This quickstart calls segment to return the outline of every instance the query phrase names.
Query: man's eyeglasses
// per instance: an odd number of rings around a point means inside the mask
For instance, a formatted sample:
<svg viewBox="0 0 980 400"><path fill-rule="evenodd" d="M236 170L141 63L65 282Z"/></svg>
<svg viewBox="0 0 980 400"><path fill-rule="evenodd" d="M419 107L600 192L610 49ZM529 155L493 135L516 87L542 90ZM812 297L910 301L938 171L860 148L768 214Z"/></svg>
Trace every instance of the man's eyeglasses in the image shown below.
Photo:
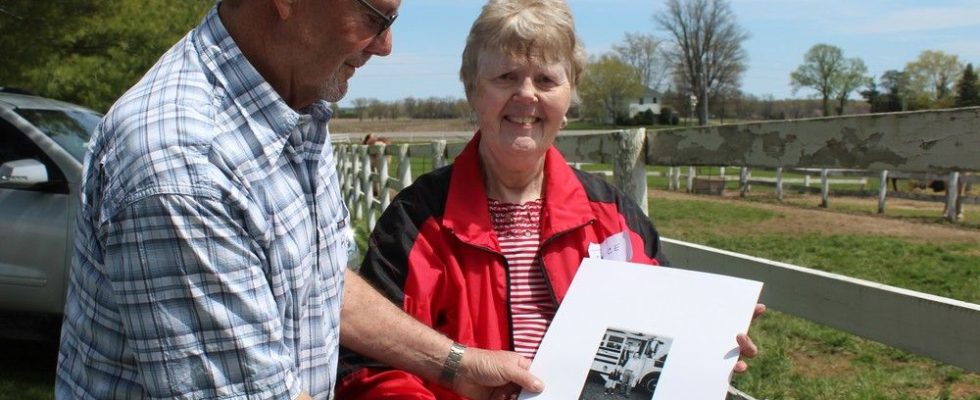
<svg viewBox="0 0 980 400"><path fill-rule="evenodd" d="M391 16L387 16L365 0L355 0L359 3L371 11L379 20L379 30L377 34L379 36L389 29L390 27L395 21L398 15L397 13L392 14Z"/></svg>

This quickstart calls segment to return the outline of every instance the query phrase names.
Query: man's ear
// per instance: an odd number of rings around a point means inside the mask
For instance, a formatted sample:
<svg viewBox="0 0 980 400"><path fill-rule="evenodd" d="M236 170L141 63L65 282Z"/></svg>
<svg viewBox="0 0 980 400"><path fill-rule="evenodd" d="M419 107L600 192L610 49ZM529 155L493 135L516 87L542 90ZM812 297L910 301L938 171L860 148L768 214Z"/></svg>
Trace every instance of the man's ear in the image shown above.
<svg viewBox="0 0 980 400"><path fill-rule="evenodd" d="M287 20L290 16L295 6L295 3L299 0L271 0L273 3L273 5L276 10L280 20Z"/></svg>

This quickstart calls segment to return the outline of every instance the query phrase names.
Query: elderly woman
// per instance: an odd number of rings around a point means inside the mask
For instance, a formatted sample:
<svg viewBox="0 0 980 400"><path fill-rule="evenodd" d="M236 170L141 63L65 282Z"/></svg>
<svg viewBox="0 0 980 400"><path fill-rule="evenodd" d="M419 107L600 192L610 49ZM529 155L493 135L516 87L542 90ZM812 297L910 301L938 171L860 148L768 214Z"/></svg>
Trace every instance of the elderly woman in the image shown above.
<svg viewBox="0 0 980 400"><path fill-rule="evenodd" d="M465 47L460 74L469 102L477 115L479 129L453 165L428 173L397 195L372 234L361 274L411 315L465 346L513 350L532 359L582 260L608 242L626 244L602 257L656 265L665 263L655 228L637 205L602 179L570 168L561 154L552 146L564 120L584 65L584 56L568 6L563 0L490 0L473 25ZM343 350L337 398L458 398L439 383L425 381L404 371L390 368Z"/></svg>

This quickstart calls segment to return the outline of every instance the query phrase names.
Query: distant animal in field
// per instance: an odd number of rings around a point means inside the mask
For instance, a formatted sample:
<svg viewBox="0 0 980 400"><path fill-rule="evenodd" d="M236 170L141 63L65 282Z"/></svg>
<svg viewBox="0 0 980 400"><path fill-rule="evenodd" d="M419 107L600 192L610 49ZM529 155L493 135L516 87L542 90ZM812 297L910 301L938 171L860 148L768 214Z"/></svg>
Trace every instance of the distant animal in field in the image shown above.
<svg viewBox="0 0 980 400"><path fill-rule="evenodd" d="M391 142L389 138L375 135L373 133L369 133L362 139L362 144L370 146L377 144L382 144L389 145ZM380 170L380 166L383 158L377 154L371 154L370 168L373 173L375 173ZM380 184L375 180L372 185L372 189L374 196L378 196L380 193ZM384 161L386 162L390 160L390 156L384 156Z"/></svg>
<svg viewBox="0 0 980 400"><path fill-rule="evenodd" d="M962 200L966 192L965 188L966 186L965 182L966 174L961 174L957 185L956 192L957 194L955 207L957 211L956 219L959 220L963 219L963 213ZM944 198L948 198L949 194L948 191L949 189L946 181L940 180L933 180L929 182L928 187L935 192L944 192ZM947 215L949 205L947 201L944 205L943 215Z"/></svg>

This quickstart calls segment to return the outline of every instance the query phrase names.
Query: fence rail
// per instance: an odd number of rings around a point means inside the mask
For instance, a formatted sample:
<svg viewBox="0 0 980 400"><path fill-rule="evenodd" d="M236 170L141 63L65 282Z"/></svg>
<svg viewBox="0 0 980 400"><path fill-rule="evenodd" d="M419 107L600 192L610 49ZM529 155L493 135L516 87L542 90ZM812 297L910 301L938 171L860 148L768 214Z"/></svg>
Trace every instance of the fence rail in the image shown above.
<svg viewBox="0 0 980 400"><path fill-rule="evenodd" d="M856 116L646 132L642 129L585 135L559 135L555 145L570 162L612 164L614 183L647 210L647 165L670 165L669 185L680 188L681 165L739 166L742 192L748 191L752 168L775 168L777 192L782 191L784 169L803 168L820 170L822 198L826 202L832 169L863 170L877 178L882 189L892 171L944 178L954 189L962 171L980 171L980 108L963 109ZM980 305L974 304L664 238L664 250L678 267L761 280L766 283L762 299L772 308L886 344L980 373ZM356 218L367 218L369 229L390 200L390 190L398 191L410 183L412 158L421 159L436 169L461 152L465 142L435 140L430 143L368 146L337 144L338 166L345 198L352 207ZM885 188L879 192L879 211L884 211ZM688 188L693 184L694 167L687 167ZM397 165L396 177L387 176L390 161ZM955 189L947 201L955 205Z"/></svg>

